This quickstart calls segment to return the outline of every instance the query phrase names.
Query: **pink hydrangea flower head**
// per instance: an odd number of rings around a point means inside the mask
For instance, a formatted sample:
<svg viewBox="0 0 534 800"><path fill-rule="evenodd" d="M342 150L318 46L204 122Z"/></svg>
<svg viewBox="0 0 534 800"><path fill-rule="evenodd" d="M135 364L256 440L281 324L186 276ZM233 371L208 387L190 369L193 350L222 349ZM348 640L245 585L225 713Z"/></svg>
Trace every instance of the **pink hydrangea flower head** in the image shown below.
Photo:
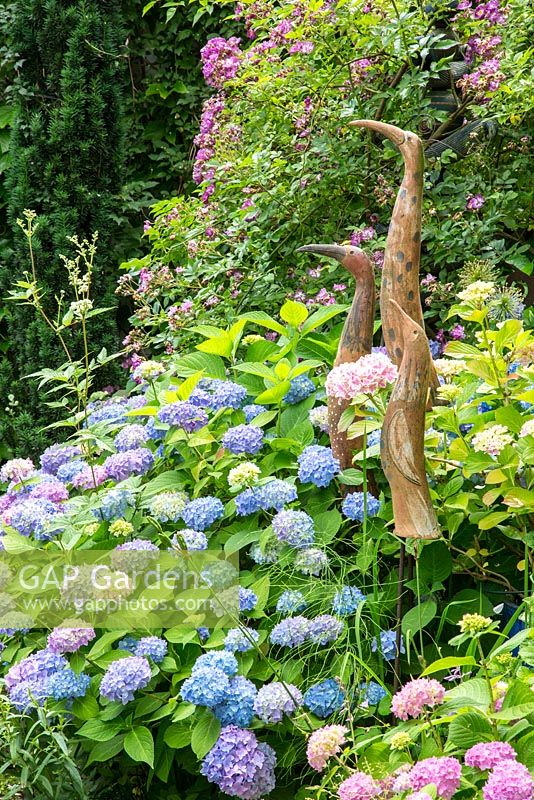
<svg viewBox="0 0 534 800"><path fill-rule="evenodd" d="M409 794L406 798L406 800L433 800L431 796L427 792L423 791L419 792L417 792Z"/></svg>
<svg viewBox="0 0 534 800"><path fill-rule="evenodd" d="M348 778L341 783L338 789L338 794L339 800L372 800L377 797L381 792L380 784L369 775L360 771L356 771Z"/></svg>
<svg viewBox="0 0 534 800"><path fill-rule="evenodd" d="M356 394L373 394L381 388L385 388L396 380L398 372L397 368L386 354L380 353L372 353L362 357L358 361L339 365L333 368L327 377L326 384L327 395L339 399L351 400Z"/></svg>
<svg viewBox="0 0 534 800"><path fill-rule="evenodd" d="M398 718L405 721L411 717L415 718L421 715L426 708L433 708L439 705L444 701L445 689L436 679L419 678L413 680L408 683L394 695L391 706L393 714Z"/></svg>
<svg viewBox="0 0 534 800"><path fill-rule="evenodd" d="M320 772L326 767L329 758L338 753L345 742L345 735L349 730L342 725L327 725L313 732L308 740L307 751L307 758L309 763L312 768Z"/></svg>
<svg viewBox="0 0 534 800"><path fill-rule="evenodd" d="M516 760L516 752L509 743L497 741L479 743L470 748L465 754L464 760L468 766L477 768L481 770L486 770L493 769L500 761L512 760Z"/></svg>
<svg viewBox="0 0 534 800"><path fill-rule="evenodd" d="M513 760L505 760L497 764L492 771L486 783L483 788L483 796L484 800L533 800L534 796L534 781L528 769L522 764Z"/></svg>
<svg viewBox="0 0 534 800"><path fill-rule="evenodd" d="M448 757L432 757L423 760L415 764L410 773L410 781L411 785L414 790L419 790L431 784L435 786L437 791L437 795L440 800L450 800L458 789L460 784L461 770L461 764L456 758Z"/></svg>

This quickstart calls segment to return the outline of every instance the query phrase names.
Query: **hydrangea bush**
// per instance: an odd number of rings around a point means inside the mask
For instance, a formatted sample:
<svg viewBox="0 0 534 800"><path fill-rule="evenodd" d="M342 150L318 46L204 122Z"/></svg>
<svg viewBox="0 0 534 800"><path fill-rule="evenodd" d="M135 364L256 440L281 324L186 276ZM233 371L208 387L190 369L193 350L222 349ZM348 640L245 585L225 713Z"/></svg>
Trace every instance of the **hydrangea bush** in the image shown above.
<svg viewBox="0 0 534 800"><path fill-rule="evenodd" d="M64 721L94 764L114 759L126 771L134 760L150 769L151 796L169 796L175 772L200 774L227 795L255 800L278 788L304 797L326 790L344 800L371 798L507 798L508 786L531 800L533 686L531 544L534 372L534 338L518 320L495 321L490 314L495 284L461 289L450 320L464 328L465 337L448 344L437 363L443 403L428 413L426 444L429 479L444 538L408 550L415 555L416 570L408 577L400 627L396 628L399 541L391 534L391 507L387 485L380 471L379 432L395 371L382 352L368 357L381 367L344 380L313 349L322 328L345 308L337 305L311 314L304 304L289 300L276 316L247 314L226 329L207 326L195 351L166 357L160 369L134 369L126 390L90 404L87 425L69 441L47 449L38 464L18 459L2 465L4 492L0 500L3 548L14 551L23 546L110 549L115 567L133 555L144 565L156 551L170 548L240 553L239 615L232 627L203 628L199 622L154 631L102 632L76 619L42 635L21 618L2 630L3 688L14 710L32 719L39 712ZM331 389L344 390L351 385L352 404L341 421L352 433L365 433L365 446L344 474L331 452L321 413ZM210 579L223 606L226 576L213 572ZM376 497L366 489L371 471L376 483Z"/></svg>

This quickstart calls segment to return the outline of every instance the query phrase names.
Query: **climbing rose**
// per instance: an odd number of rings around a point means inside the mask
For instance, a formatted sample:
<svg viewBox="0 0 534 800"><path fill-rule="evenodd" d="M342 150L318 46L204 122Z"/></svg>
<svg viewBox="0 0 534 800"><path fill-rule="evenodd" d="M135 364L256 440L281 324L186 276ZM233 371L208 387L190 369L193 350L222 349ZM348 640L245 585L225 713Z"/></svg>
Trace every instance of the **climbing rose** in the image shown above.
<svg viewBox="0 0 534 800"><path fill-rule="evenodd" d="M346 741L345 735L349 730L342 725L327 725L313 732L308 740L307 751L307 759L311 767L319 772L323 771L327 764L328 759L340 752L341 748Z"/></svg>

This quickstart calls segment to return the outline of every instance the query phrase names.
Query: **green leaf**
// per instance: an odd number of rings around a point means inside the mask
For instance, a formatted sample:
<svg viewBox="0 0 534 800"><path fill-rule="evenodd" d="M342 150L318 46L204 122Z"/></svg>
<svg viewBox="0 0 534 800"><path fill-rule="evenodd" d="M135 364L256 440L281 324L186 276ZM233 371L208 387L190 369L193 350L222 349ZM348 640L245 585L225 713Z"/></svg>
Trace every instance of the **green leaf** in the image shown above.
<svg viewBox="0 0 534 800"><path fill-rule="evenodd" d="M274 384L277 380L275 372L266 365L262 363L246 362L234 366L234 369L239 371L258 376Z"/></svg>
<svg viewBox="0 0 534 800"><path fill-rule="evenodd" d="M171 724L165 732L164 738L165 744L174 749L181 749L188 746L191 742L191 727L178 724Z"/></svg>
<svg viewBox="0 0 534 800"><path fill-rule="evenodd" d="M233 342L232 338L226 333L220 336L211 338L197 345L196 344L196 349L203 353L211 354L228 358L232 356Z"/></svg>
<svg viewBox="0 0 534 800"><path fill-rule="evenodd" d="M73 702L71 710L74 716L81 720L90 720L98 715L99 711L99 706L97 700L91 695L89 694L84 697L76 699ZM72 665L72 658L71 660L71 667Z"/></svg>
<svg viewBox="0 0 534 800"><path fill-rule="evenodd" d="M358 486L363 483L363 472L360 470L352 468L349 468L340 473L338 476L339 481L345 485Z"/></svg>
<svg viewBox="0 0 534 800"><path fill-rule="evenodd" d="M200 352L188 354L178 359L174 364L174 368L175 374L181 377L188 377L200 371L207 377L226 380L226 369L223 360L218 356Z"/></svg>
<svg viewBox="0 0 534 800"><path fill-rule="evenodd" d="M250 544L259 540L261 534L261 530L255 530L253 531L239 531L231 536L224 545L224 551L227 556L234 554Z"/></svg>
<svg viewBox="0 0 534 800"><path fill-rule="evenodd" d="M447 743L459 749L466 750L478 742L487 741L491 741L494 737L493 729L489 721L481 714L473 711L462 714L452 721L449 728Z"/></svg>
<svg viewBox="0 0 534 800"><path fill-rule="evenodd" d="M303 336L314 330L337 315L347 310L349 306L347 305L341 305L330 305L319 309L310 316L303 325L301 329L301 333Z"/></svg>
<svg viewBox="0 0 534 800"><path fill-rule="evenodd" d="M450 656L438 660L429 665L421 674L422 677L442 671L448 671L454 668L464 666L476 666L476 661L473 657L469 656L462 657Z"/></svg>
<svg viewBox="0 0 534 800"><path fill-rule="evenodd" d="M425 543L419 558L419 568L421 578L431 583L442 582L452 573L453 563L452 557L448 547L444 542Z"/></svg>
<svg viewBox="0 0 534 800"><path fill-rule="evenodd" d="M85 722L77 732L80 736L99 742L107 742L115 737L123 730L124 725L122 721L104 721L100 719L92 719Z"/></svg>
<svg viewBox="0 0 534 800"><path fill-rule="evenodd" d="M219 721L209 712L205 710L200 718L194 727L191 734L191 747L197 758L202 759L214 745L220 733L221 725Z"/></svg>
<svg viewBox="0 0 534 800"><path fill-rule="evenodd" d="M479 707L486 710L490 705L491 699L487 683L483 678L473 678L473 679L465 681L449 690L446 695L446 705L457 708L466 707Z"/></svg>
<svg viewBox="0 0 534 800"><path fill-rule="evenodd" d="M98 742L91 751L88 758L87 766L95 762L104 762L114 757L123 750L125 736L121 735L105 742Z"/></svg>
<svg viewBox="0 0 534 800"><path fill-rule="evenodd" d="M273 387L268 389L257 396L256 403L261 404L266 404L279 403L287 393L289 390L291 385L290 381L282 381L282 382Z"/></svg>
<svg viewBox="0 0 534 800"><path fill-rule="evenodd" d="M409 610L404 616L401 623L402 631L405 637L412 636L417 632L427 626L435 617L437 606L435 600L425 600L415 607Z"/></svg>
<svg viewBox="0 0 534 800"><path fill-rule="evenodd" d="M478 520L478 526L480 530L489 530L495 527L506 520L510 518L510 514L506 512L492 512Z"/></svg>
<svg viewBox="0 0 534 800"><path fill-rule="evenodd" d="M277 332L282 335L286 335L286 329L274 319L264 312L259 311L255 312L250 312L240 317L245 320Z"/></svg>
<svg viewBox="0 0 534 800"><path fill-rule="evenodd" d="M130 732L126 734L124 741L124 748L126 752L134 761L147 763L152 769L154 765L154 743L152 735L148 728L144 726L136 726Z"/></svg>
<svg viewBox="0 0 534 800"><path fill-rule="evenodd" d="M121 631L111 631L104 634L98 639L87 654L87 660L94 660L100 657L110 650L112 645L118 640L127 635L130 631L125 630Z"/></svg>
<svg viewBox="0 0 534 800"><path fill-rule="evenodd" d="M309 315L309 312L304 304L291 300L287 300L280 310L280 318L293 327L297 327L307 319Z"/></svg>
<svg viewBox="0 0 534 800"><path fill-rule="evenodd" d="M341 515L337 509L312 515L316 531L316 540L318 544L326 545L331 543L335 538L342 524L342 519Z"/></svg>

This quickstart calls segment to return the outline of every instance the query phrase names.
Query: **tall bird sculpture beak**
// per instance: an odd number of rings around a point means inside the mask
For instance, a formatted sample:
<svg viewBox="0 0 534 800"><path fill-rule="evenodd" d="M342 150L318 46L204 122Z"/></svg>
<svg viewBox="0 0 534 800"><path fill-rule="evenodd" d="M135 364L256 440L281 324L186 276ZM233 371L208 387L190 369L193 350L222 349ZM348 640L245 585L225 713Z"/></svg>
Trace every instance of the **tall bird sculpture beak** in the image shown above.
<svg viewBox="0 0 534 800"><path fill-rule="evenodd" d="M402 145L406 141L405 132L401 129L390 124L372 120L355 120L348 123L351 127L352 126L368 129L381 134L398 146Z"/></svg>
<svg viewBox="0 0 534 800"><path fill-rule="evenodd" d="M313 244L309 245L305 245L297 249L297 252L309 252L321 256L335 259L341 263L347 254L347 247L341 245L331 244Z"/></svg>
<svg viewBox="0 0 534 800"><path fill-rule="evenodd" d="M426 337L425 333L417 322L405 312L397 302L393 299L389 297L389 302L392 307L394 307L400 319L402 328L402 334L405 342L409 340L410 334L413 341L420 335Z"/></svg>

